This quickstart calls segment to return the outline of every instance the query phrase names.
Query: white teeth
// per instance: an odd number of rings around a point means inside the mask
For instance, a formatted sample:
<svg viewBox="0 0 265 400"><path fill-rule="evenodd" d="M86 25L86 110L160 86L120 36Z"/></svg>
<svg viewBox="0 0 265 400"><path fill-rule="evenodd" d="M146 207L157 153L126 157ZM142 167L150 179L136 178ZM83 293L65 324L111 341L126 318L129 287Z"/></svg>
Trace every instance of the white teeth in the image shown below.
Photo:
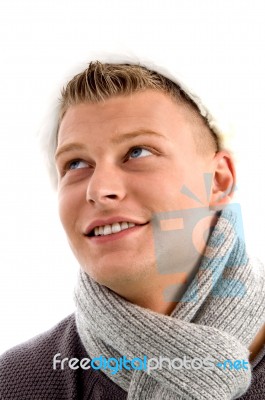
<svg viewBox="0 0 265 400"><path fill-rule="evenodd" d="M112 233L111 226L109 225L105 225L104 228L104 235L108 235Z"/></svg>
<svg viewBox="0 0 265 400"><path fill-rule="evenodd" d="M119 223L115 223L113 224L112 225L112 233L116 233L121 231L121 227Z"/></svg>
<svg viewBox="0 0 265 400"><path fill-rule="evenodd" d="M96 227L94 229L94 234L95 236L104 235L108 235L113 233L117 233L121 231L132 227L136 225L135 224L131 222L126 222L124 221L120 223L118 222L111 224L113 225L108 225Z"/></svg>
<svg viewBox="0 0 265 400"><path fill-rule="evenodd" d="M126 229L128 228L128 223L123 221L121 224L122 231L124 229Z"/></svg>

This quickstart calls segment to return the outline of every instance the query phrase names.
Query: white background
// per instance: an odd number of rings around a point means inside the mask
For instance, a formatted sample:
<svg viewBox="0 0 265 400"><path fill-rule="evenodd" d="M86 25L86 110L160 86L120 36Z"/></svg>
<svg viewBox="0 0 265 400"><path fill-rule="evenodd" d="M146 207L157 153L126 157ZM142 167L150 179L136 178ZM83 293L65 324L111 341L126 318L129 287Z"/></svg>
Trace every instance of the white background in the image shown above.
<svg viewBox="0 0 265 400"><path fill-rule="evenodd" d="M73 294L78 266L69 248L57 216L56 193L52 192L38 149L37 133L48 106L69 70L82 62L87 62L89 51L126 49L149 56L155 55L174 63L197 77L206 90L222 98L232 113L236 134L234 145L237 153L239 177L238 190L244 214L245 235L250 249L264 260L265 256L264 235L265 211L264 166L265 64L264 54L265 36L263 1L234 0L206 1L156 1L138 0L84 1L11 0L1 3L0 14L1 61L0 66L0 157L1 162L0 177L0 316L1 320L0 341L0 352L49 328L74 310Z"/></svg>

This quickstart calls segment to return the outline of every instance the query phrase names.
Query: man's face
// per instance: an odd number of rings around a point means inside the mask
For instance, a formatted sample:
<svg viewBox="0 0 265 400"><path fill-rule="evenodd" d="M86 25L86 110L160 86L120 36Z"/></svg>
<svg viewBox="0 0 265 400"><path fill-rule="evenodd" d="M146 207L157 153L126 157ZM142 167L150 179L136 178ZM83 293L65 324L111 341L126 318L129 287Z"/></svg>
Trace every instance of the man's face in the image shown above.
<svg viewBox="0 0 265 400"><path fill-rule="evenodd" d="M203 179L203 174L211 171L211 162L214 155L204 156L198 154L194 138L194 125L191 121L191 112L161 92L148 90L129 96L120 96L95 104L81 104L69 107L59 128L57 155L57 165L60 176L59 181L59 207L60 217L72 249L81 266L95 281L123 294L123 288L148 282L149 287L157 278L154 243L151 220L156 212L180 210L198 206L195 201L180 192L184 184L199 198L205 198Z"/></svg>

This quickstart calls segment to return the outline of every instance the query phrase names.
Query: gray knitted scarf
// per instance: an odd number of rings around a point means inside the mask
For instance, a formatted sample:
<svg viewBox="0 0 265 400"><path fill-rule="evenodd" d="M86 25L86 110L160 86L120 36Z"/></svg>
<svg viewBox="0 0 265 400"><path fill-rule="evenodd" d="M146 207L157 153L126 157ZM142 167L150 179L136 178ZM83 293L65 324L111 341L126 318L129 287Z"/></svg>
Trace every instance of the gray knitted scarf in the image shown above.
<svg viewBox="0 0 265 400"><path fill-rule="evenodd" d="M145 359L164 357L170 359L205 359L209 357L214 361L213 368L194 368L173 368L168 362L163 362L162 368L150 371L124 368L115 374L109 368L103 371L107 376L127 392L129 400L144 399L152 400L189 399L221 400L228 399L236 399L246 392L251 380L251 367L237 368L233 364L221 365L226 360L248 360L249 354L248 347L265 321L265 292L264 267L247 256L243 240L237 235L235 227L236 217L231 211L224 209L221 214L209 240L196 275L183 297L170 316L159 314L130 303L112 291L89 278L87 274L81 271L75 295L77 304L76 321L78 332L90 358L103 356L107 359L112 357L119 359L125 356L129 359L137 358Z"/></svg>

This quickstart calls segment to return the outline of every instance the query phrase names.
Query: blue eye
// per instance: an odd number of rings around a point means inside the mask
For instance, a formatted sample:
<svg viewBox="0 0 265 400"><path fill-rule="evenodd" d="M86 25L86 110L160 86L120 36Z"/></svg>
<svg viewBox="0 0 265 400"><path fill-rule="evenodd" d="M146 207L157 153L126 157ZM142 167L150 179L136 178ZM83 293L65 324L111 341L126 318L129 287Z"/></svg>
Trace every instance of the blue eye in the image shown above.
<svg viewBox="0 0 265 400"><path fill-rule="evenodd" d="M68 169L71 170L73 170L82 168L86 168L88 165L85 161L79 160L73 160L75 161L71 161L68 165Z"/></svg>
<svg viewBox="0 0 265 400"><path fill-rule="evenodd" d="M150 151L144 148L140 147L135 147L130 153L130 157L128 158L133 158L146 157L152 154Z"/></svg>

